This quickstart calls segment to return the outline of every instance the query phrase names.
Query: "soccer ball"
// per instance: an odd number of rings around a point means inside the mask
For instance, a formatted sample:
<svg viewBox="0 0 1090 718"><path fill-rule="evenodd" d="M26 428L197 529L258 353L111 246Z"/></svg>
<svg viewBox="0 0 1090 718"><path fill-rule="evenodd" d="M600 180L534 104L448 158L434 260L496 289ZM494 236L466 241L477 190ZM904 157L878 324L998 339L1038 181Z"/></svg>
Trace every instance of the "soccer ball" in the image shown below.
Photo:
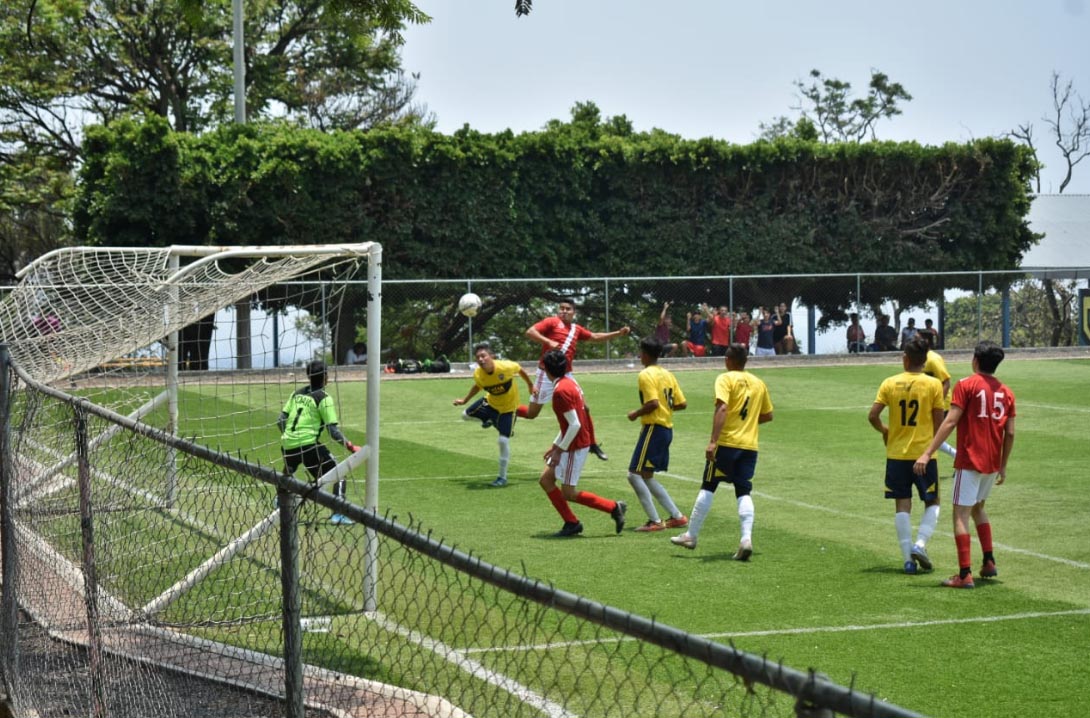
<svg viewBox="0 0 1090 718"><path fill-rule="evenodd" d="M479 296L473 293L466 293L459 299L458 306L459 312L468 317L473 317L477 315L482 305L482 302Z"/></svg>

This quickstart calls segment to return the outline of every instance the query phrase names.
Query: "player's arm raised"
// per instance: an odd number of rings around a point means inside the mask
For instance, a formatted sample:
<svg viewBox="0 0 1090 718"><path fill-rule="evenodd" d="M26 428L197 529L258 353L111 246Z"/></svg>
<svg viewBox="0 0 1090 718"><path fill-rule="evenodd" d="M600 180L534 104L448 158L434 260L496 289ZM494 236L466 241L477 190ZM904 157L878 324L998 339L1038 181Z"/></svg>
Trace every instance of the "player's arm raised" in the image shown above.
<svg viewBox="0 0 1090 718"><path fill-rule="evenodd" d="M610 332L593 332L587 339L588 341L599 342L610 340L618 337L630 335L631 329L629 326L625 326L617 330Z"/></svg>
<svg viewBox="0 0 1090 718"><path fill-rule="evenodd" d="M559 343L549 339L539 332L536 328L532 326L525 332L525 336L532 341L542 345L547 349L554 349L558 347Z"/></svg>

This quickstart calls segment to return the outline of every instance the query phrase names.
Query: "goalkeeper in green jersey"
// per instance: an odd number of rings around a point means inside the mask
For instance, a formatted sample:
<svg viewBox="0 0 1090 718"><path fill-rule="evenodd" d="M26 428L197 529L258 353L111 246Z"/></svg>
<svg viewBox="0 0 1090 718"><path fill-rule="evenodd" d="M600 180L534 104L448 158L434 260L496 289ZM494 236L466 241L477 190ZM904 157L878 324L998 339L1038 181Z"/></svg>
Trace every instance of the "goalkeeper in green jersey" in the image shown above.
<svg viewBox="0 0 1090 718"><path fill-rule="evenodd" d="M336 462L328 448L319 441L322 430L327 429L330 437L351 452L359 451L359 447L350 442L340 431L335 404L332 397L324 391L328 375L324 362L315 359L305 366L310 385L297 389L286 402L279 416L277 423L281 433L281 447L287 473L292 476L301 462L315 480L335 468ZM350 518L335 512L330 519L332 523L342 525L354 523ZM335 484L334 493L339 498L345 498L346 481L342 478Z"/></svg>

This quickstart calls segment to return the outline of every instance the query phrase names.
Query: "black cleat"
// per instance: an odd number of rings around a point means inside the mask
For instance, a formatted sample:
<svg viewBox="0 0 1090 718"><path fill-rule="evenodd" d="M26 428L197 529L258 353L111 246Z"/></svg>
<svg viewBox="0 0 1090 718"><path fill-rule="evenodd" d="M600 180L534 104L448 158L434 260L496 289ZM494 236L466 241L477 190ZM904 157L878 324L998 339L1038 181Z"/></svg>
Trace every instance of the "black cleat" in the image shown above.
<svg viewBox="0 0 1090 718"><path fill-rule="evenodd" d="M611 517L615 522L615 527L617 535L621 533L625 524L625 518L627 507L626 503L622 501L617 501L615 507L611 513Z"/></svg>
<svg viewBox="0 0 1090 718"><path fill-rule="evenodd" d="M581 522L578 521L574 522L565 522L561 530L553 535L557 537L569 537L579 535L583 530L583 526Z"/></svg>
<svg viewBox="0 0 1090 718"><path fill-rule="evenodd" d="M601 448L598 444L592 444L589 448L590 452L597 456L597 458L603 461L608 461L608 456Z"/></svg>

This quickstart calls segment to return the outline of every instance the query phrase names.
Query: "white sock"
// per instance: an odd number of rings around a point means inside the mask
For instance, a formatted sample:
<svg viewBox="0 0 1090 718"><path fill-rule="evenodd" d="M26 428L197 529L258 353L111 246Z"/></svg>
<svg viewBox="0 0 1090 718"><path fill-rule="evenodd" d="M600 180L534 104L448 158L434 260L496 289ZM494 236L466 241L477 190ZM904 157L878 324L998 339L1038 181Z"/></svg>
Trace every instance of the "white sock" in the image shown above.
<svg viewBox="0 0 1090 718"><path fill-rule="evenodd" d="M738 514L740 519L741 537L742 542L752 541L752 530L754 518L754 505L751 496L747 494L737 499Z"/></svg>
<svg viewBox="0 0 1090 718"><path fill-rule="evenodd" d="M903 556L903 561L908 562L911 558L912 539L911 536L911 521L910 514L906 512L897 512L895 515L895 524L897 537Z"/></svg>
<svg viewBox="0 0 1090 718"><path fill-rule="evenodd" d="M953 458L956 458L956 449L948 443L944 441L940 446L939 450Z"/></svg>
<svg viewBox="0 0 1090 718"><path fill-rule="evenodd" d="M708 490L702 489L698 493L690 518L687 530L688 535L693 538L697 538L705 519L710 511L714 498L714 494Z"/></svg>
<svg viewBox="0 0 1090 718"><path fill-rule="evenodd" d="M937 525L940 511L940 506L936 504L925 508L924 513L918 528L917 533L916 545L918 545L925 548L933 534Z"/></svg>
<svg viewBox="0 0 1090 718"><path fill-rule="evenodd" d="M646 484L651 493L663 508L664 508L671 518L677 518L682 515L679 509L665 488L654 478L646 480Z"/></svg>
<svg viewBox="0 0 1090 718"><path fill-rule="evenodd" d="M651 494L645 481L640 475L630 472L627 475L628 481L635 493L642 507L651 521L657 522L660 520Z"/></svg>
<svg viewBox="0 0 1090 718"><path fill-rule="evenodd" d="M498 476L501 478L507 478L507 473L510 460L510 450L509 437L500 435L498 438L499 454L499 472Z"/></svg>

